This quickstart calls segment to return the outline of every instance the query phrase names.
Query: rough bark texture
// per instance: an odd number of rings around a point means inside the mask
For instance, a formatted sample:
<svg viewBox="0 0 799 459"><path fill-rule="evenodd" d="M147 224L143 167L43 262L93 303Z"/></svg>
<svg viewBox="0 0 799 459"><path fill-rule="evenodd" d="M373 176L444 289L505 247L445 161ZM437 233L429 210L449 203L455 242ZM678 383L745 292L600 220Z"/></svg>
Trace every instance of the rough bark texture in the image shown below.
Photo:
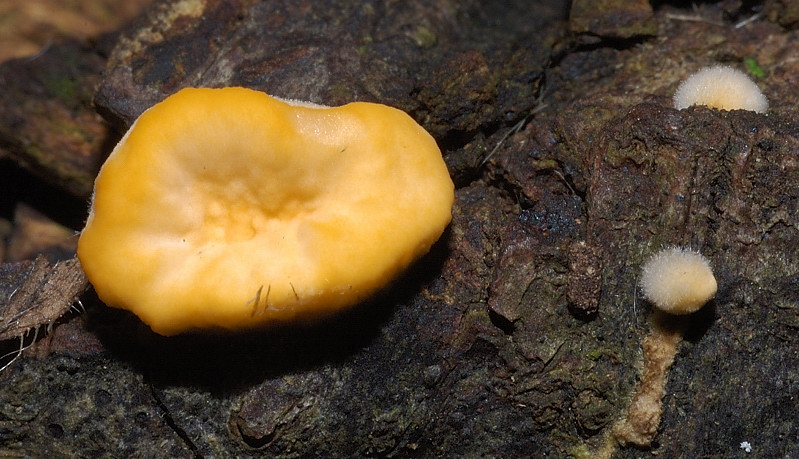
<svg viewBox="0 0 799 459"><path fill-rule="evenodd" d="M635 295L641 262L664 245L688 245L709 257L720 286L716 299L681 325L686 331L668 375L661 419L649 451L624 446L613 457L736 457L744 440L760 458L799 455L795 402L799 394L798 288L799 132L797 101L799 39L791 2L718 2L687 11L658 2L648 17L644 1L580 11L570 25L564 2L332 2L183 0L157 3L120 36L95 98L100 111L124 128L147 107L183 86L247 85L276 95L332 104L363 98L404 108L437 137L458 188L451 227L432 251L378 297L330 320L239 335L193 335L165 338L153 334L135 318L85 297L86 313L65 322L0 375L0 448L8 454L102 456L409 456L588 457L600 450L609 430L627 409L642 368L641 348L651 307ZM671 96L681 80L700 67L718 62L765 73L757 82L771 102L768 115L703 108L673 109Z"/></svg>
<svg viewBox="0 0 799 459"><path fill-rule="evenodd" d="M563 10L562 2L542 2L533 14L523 1L494 4L472 0L431 2L338 1L334 2L184 0L158 3L124 34L109 59L109 71L95 98L101 109L128 126L145 109L184 86L248 86L281 97L336 106L354 100L379 101L402 109L423 120L431 132L440 135L453 131L473 131L486 124L517 118L534 106L538 85L559 29L554 21Z"/></svg>
<svg viewBox="0 0 799 459"><path fill-rule="evenodd" d="M105 64L104 59L90 47L73 40L46 48L40 55L12 60L0 65L0 84L4 89L0 96L0 155L8 154L19 164L58 187L78 196L85 197L91 194L93 180L102 162L101 152L109 135L104 123L91 104L91 97Z"/></svg>

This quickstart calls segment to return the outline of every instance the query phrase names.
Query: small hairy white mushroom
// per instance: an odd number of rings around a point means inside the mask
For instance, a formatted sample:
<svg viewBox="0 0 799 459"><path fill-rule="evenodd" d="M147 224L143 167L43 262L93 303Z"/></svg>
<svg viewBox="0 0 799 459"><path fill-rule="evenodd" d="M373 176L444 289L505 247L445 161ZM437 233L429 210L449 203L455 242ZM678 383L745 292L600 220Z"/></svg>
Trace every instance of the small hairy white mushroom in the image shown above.
<svg viewBox="0 0 799 459"><path fill-rule="evenodd" d="M717 288L717 283L707 259L699 253L690 250L677 247L673 247L662 250L650 258L643 266L640 283L644 296L662 311L673 314L689 314L698 310L715 295Z"/></svg>
<svg viewBox="0 0 799 459"><path fill-rule="evenodd" d="M743 109L763 113L768 110L768 101L758 87L745 73L727 66L717 65L704 68L690 76L680 84L674 96L674 106L678 109L683 109L695 105L704 105L711 108L727 110Z"/></svg>

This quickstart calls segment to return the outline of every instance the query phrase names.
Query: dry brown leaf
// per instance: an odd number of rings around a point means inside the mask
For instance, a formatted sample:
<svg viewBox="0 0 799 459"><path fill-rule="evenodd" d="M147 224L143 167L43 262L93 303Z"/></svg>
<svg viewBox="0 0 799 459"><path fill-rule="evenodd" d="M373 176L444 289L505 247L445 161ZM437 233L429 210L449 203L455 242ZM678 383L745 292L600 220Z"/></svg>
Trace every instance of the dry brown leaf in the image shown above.
<svg viewBox="0 0 799 459"><path fill-rule="evenodd" d="M51 264L41 254L32 262L11 263L0 266L0 341L18 338L32 329L51 324L68 311L89 285L77 258Z"/></svg>

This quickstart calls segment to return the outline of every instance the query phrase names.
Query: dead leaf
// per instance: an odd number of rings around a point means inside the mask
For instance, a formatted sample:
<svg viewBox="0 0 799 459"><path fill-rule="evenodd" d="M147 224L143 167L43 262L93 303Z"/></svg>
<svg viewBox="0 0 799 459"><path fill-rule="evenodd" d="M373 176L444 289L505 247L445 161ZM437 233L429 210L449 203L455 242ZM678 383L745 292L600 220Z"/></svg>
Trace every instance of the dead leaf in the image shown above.
<svg viewBox="0 0 799 459"><path fill-rule="evenodd" d="M0 266L0 341L18 338L32 329L51 324L68 311L88 286L88 282L76 257L66 261L57 262L52 266L41 254L32 262L9 263Z"/></svg>

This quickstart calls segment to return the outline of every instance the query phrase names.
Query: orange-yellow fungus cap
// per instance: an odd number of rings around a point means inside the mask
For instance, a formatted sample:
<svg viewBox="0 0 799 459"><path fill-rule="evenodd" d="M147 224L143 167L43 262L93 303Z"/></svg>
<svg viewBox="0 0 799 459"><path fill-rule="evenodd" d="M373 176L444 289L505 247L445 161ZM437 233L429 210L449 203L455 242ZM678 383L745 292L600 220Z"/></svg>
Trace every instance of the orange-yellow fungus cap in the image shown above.
<svg viewBox="0 0 799 459"><path fill-rule="evenodd" d="M79 241L78 256L99 297L108 305L132 311L159 334L170 335L197 328L248 328L272 322L319 316L359 302L383 286L414 260L427 252L450 222L455 189L434 139L404 112L384 105L358 102L331 108L279 100L257 91L242 88L184 89L144 112L115 148L97 177L90 215Z"/></svg>

